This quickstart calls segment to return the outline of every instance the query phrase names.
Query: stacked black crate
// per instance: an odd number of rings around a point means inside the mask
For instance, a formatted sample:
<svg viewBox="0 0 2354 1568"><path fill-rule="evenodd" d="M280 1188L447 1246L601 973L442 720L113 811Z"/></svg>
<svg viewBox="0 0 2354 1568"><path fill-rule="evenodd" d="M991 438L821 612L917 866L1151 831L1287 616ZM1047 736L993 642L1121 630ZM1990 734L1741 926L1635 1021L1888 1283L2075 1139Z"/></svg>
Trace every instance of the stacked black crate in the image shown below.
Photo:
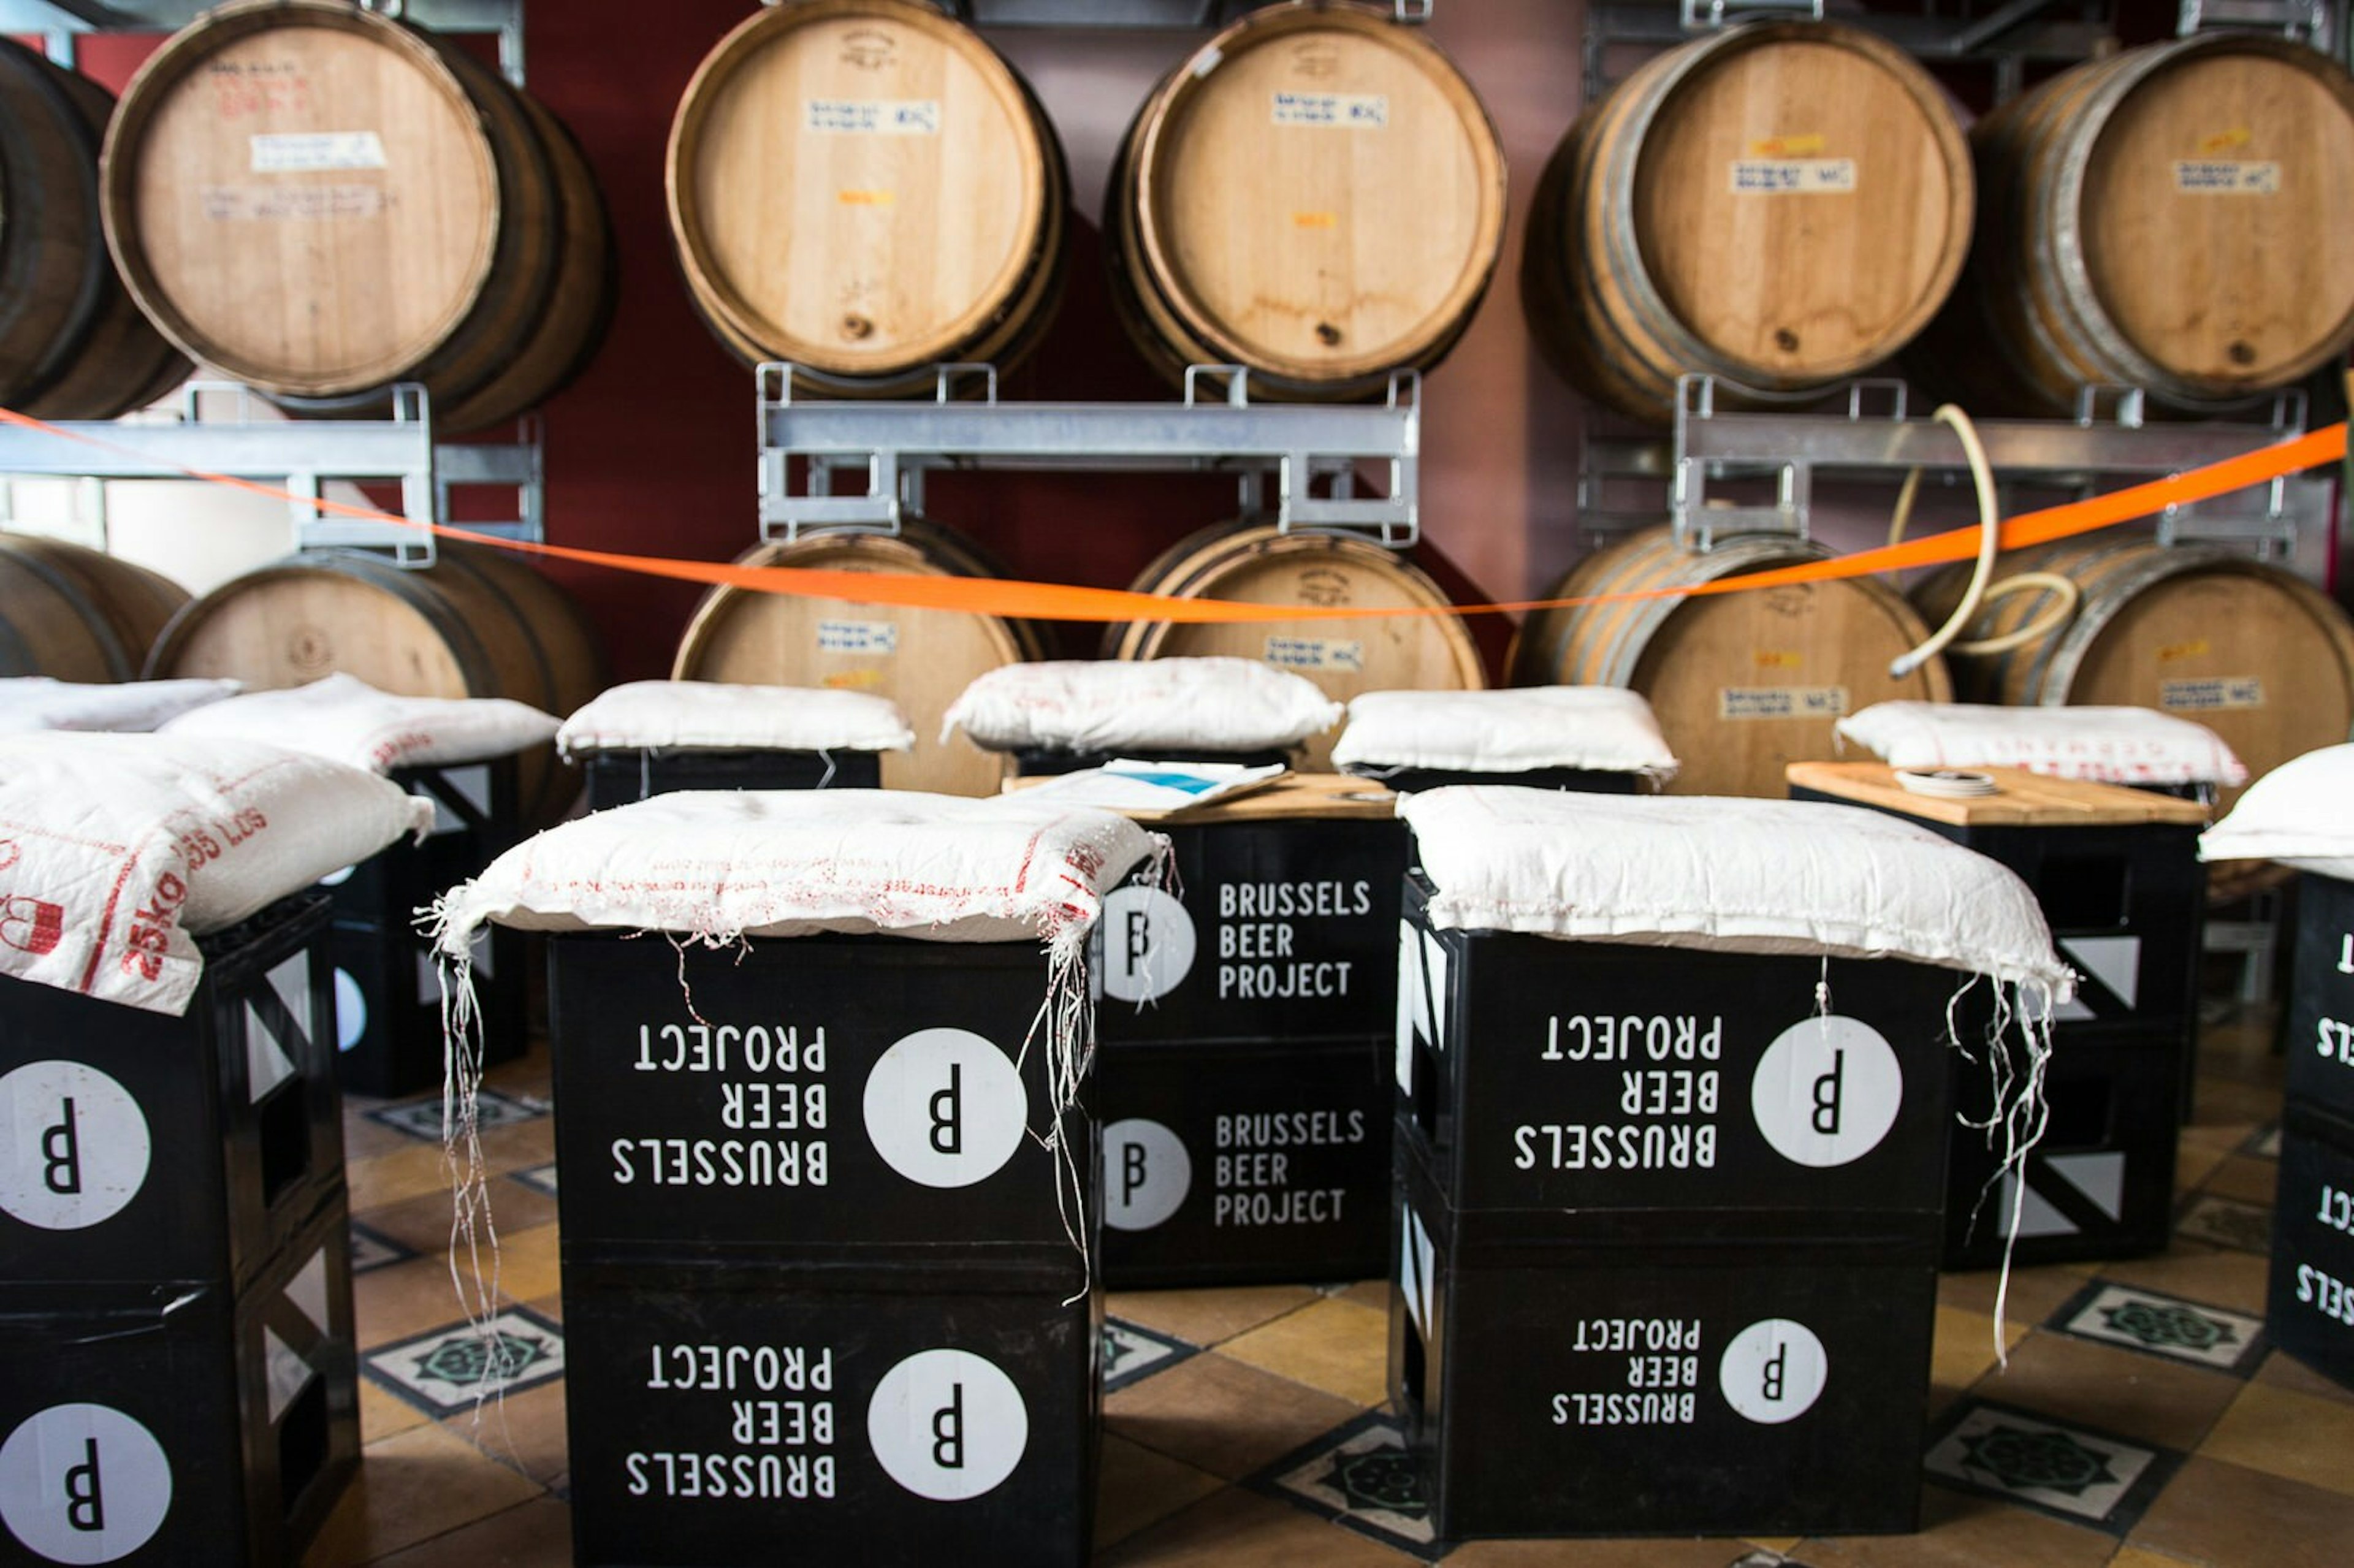
<svg viewBox="0 0 2354 1568"><path fill-rule="evenodd" d="M779 1562L1080 1563L1089 1542L1099 1405L1098 1304L1087 1246L1097 1213L1093 1133L1084 1096L1056 1124L1049 1049L1035 1028L1049 967L1036 942L952 945L877 936L756 938L721 951L645 936L590 934L550 938L574 1534L580 1563L765 1564Z"/></svg>
<svg viewBox="0 0 2354 1568"><path fill-rule="evenodd" d="M676 791L726 789L874 789L881 787L879 753L871 751L684 748L659 750L635 748L582 752L589 810L599 810Z"/></svg>
<svg viewBox="0 0 2354 1568"><path fill-rule="evenodd" d="M1806 762L1789 767L1791 798L1866 806L1900 815L2010 868L2034 891L2061 955L2080 975L2077 998L2059 1007L2045 1081L2050 1120L2025 1164L2023 1194L1998 1172L2000 1151L1982 1134L1957 1132L1951 1141L1945 1267L1991 1267L2005 1261L2006 1229L2018 1215L2012 1261L2024 1265L2127 1257L2163 1250L2171 1235L2177 1144L2190 1072L2206 877L2196 853L2205 807L2156 791L1987 768L1995 793L1955 800L1907 791L1886 764ZM1962 1079L1956 1108L1964 1118L1983 1123L1990 1108L1988 1079ZM2025 1045L2015 1030L2001 1044L2023 1069Z"/></svg>
<svg viewBox="0 0 2354 1568"><path fill-rule="evenodd" d="M1108 895L1089 966L1097 988L1106 1278L1113 1287L1342 1280L1378 1277L1389 1255L1390 1060L1395 1008L1395 948L1406 836L1386 789L1338 775L1292 775L1251 794L1152 821L1172 839L1176 880L1168 889L1135 881Z"/></svg>
<svg viewBox="0 0 2354 1568"><path fill-rule="evenodd" d="M435 821L421 843L405 839L323 883L333 897L336 1070L344 1087L355 1093L386 1097L441 1086L444 1072L442 991L428 937L418 919L444 892L473 876L523 836L515 756L482 761L394 768L388 778L411 793L433 801ZM523 934L493 928L477 940L473 973L486 1059L494 1063L521 1055L526 1042L529 969Z"/></svg>
<svg viewBox="0 0 2354 1568"><path fill-rule="evenodd" d="M561 753L585 768L588 810L600 810L677 791L880 789L884 750L905 750L914 739L900 711L885 698L843 690L677 680L633 682L606 691L567 718L557 739Z"/></svg>
<svg viewBox="0 0 2354 1568"><path fill-rule="evenodd" d="M2287 1090L2267 1311L2267 1331L2285 1351L2344 1385L2354 1388L2354 880L2307 872L2299 880L2291 992L2285 1020Z"/></svg>
<svg viewBox="0 0 2354 1568"><path fill-rule="evenodd" d="M0 1523L34 1562L217 1562L270 1565L295 1561L357 1465L356 1370L325 898L307 894L199 942L206 972L184 1016L149 1012L22 980L0 979Z"/></svg>
<svg viewBox="0 0 2354 1568"><path fill-rule="evenodd" d="M1420 878L1408 884L1400 959L1398 1217L1390 1365L1393 1400L1430 1488L1433 1526L1442 1538L1503 1535L1760 1534L1908 1531L1915 1527L1941 1215L1947 1074L1943 1019L1958 977L1917 964L1573 943L1537 936L1434 928Z"/></svg>

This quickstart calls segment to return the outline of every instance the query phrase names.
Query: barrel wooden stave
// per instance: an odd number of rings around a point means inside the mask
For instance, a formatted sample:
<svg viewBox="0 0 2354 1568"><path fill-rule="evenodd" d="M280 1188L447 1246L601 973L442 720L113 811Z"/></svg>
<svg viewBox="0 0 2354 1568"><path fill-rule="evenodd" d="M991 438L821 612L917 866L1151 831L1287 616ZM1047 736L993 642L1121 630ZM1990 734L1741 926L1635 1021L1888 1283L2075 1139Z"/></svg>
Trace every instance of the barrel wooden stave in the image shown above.
<svg viewBox="0 0 2354 1568"><path fill-rule="evenodd" d="M722 586L705 595L689 623L673 666L673 678L740 683L827 687L864 692L892 699L904 711L916 737L913 750L882 758L884 786L969 796L995 794L1007 774L1003 757L982 751L961 734L938 740L945 710L972 680L992 669L1044 656L1038 630L1025 622L947 610L772 594ZM739 558L739 564L939 576L997 576L992 561L967 538L919 519L908 519L898 535L830 534L761 545Z"/></svg>
<svg viewBox="0 0 2354 1568"><path fill-rule="evenodd" d="M158 577L91 550L29 535L0 535L0 677L41 676L75 683L116 683L136 677L147 643L140 630L152 619L151 600L171 587Z"/></svg>
<svg viewBox="0 0 2354 1568"><path fill-rule="evenodd" d="M1013 365L1034 347L1060 295L1068 175L1052 127L1021 77L970 29L908 0L815 0L755 14L724 37L699 67L672 127L665 178L673 238L696 309L726 346L748 363L780 359L819 375L825 390L846 395L902 396L929 387L932 366L949 360ZM910 106L928 115L907 134L843 129L860 110L885 112Z"/></svg>
<svg viewBox="0 0 2354 1568"><path fill-rule="evenodd" d="M227 676L261 689L290 688L340 672L400 694L443 697L511 697L564 716L604 685L594 633L569 598L522 564L506 561L492 547L445 541L434 568L405 569L369 551L332 549L302 552L223 585L183 609L159 638L147 663L150 676ZM578 779L544 747L525 757L518 787L526 817L542 826L560 819L578 791Z"/></svg>
<svg viewBox="0 0 2354 1568"><path fill-rule="evenodd" d="M10 535L6 542L9 552L19 561L37 564L55 580L67 586L121 652L120 674L105 678L125 680L137 677L152 647L170 620L191 598L177 583L156 572L104 553L60 540L34 535Z"/></svg>
<svg viewBox="0 0 2354 1568"><path fill-rule="evenodd" d="M1855 578L1705 596L1632 599L1532 612L1522 628L1511 660L1514 684L1603 684L1632 688L1649 699L1681 766L1670 792L1781 798L1788 762L1836 757L1833 726L1839 715L1882 700L1949 701L1952 686L1941 661L1933 659L1902 682L1888 677L1888 662L1927 638L1927 628L1899 595L1876 580ZM1690 586L1825 557L1829 552L1805 541L1780 535L1733 537L1708 553L1685 552L1663 526L1643 531L1594 552L1545 593L1560 599Z"/></svg>
<svg viewBox="0 0 2354 1568"><path fill-rule="evenodd" d="M2175 411L2211 412L2306 376L2354 340L2354 78L2321 53L2253 34L2207 34L2130 50L2069 70L1988 116L1971 133L1980 180L1979 238L1946 317L1924 341L1919 372L1988 411L2064 416L2087 386L2140 387ZM2263 186L2227 194L2196 188L2209 175L2235 172ZM2185 168L2208 172L2186 185Z"/></svg>
<svg viewBox="0 0 2354 1568"><path fill-rule="evenodd" d="M1833 23L1756 22L1697 39L1648 62L1575 122L1543 180L1523 249L1523 292L1548 357L1587 394L1641 419L1667 418L1679 375L1703 373L1763 397L1809 394L1891 356L1928 323L1957 278L1970 233L1971 176L1966 142L1934 82L1900 53L1871 35ZM1735 187L1735 165L1822 178L1830 189L1768 195Z"/></svg>
<svg viewBox="0 0 2354 1568"><path fill-rule="evenodd" d="M2006 554L1997 561L1996 578L2024 571L2049 571L2077 582L2084 599L2070 622L2050 637L2004 654L1954 659L1956 685L1969 700L2020 705L2129 705L2170 712L2214 728L2255 777L2306 751L2343 742L2354 734L2354 622L2325 595L2294 573L2216 547L2159 545L2144 537L2108 535ZM2030 590L1992 602L1964 630L1964 641L1997 636L2029 625L2051 608L2051 593ZM1925 614L1942 620L1961 599L1967 570L1956 566L1923 580L1912 596Z"/></svg>
<svg viewBox="0 0 2354 1568"><path fill-rule="evenodd" d="M1264 396L1340 400L1380 394L1394 369L1433 367L1461 335L1489 283L1500 249L1505 204L1504 164L1495 131L1475 92L1443 54L1415 32L1394 26L1387 7L1323 4L1269 7L1239 19L1164 79L1142 108L1115 164L1104 211L1115 302L1150 361L1166 375L1200 362L1244 364ZM1300 122L1325 106L1367 117L1342 126Z"/></svg>
<svg viewBox="0 0 2354 1568"><path fill-rule="evenodd" d="M1411 608L1442 613L1414 616L1214 624L1134 622L1108 627L1103 646L1107 656L1127 659L1221 656L1262 660L1308 679L1338 702L1373 689L1474 690L1486 684L1476 645L1442 589L1404 555L1362 540L1335 535L1280 533L1272 524L1245 523L1216 525L1182 539L1149 565L1133 587L1139 591L1233 602L1383 609ZM1328 768L1336 731L1304 741L1302 765L1311 770Z"/></svg>
<svg viewBox="0 0 2354 1568"><path fill-rule="evenodd" d="M108 244L138 305L178 347L295 408L322 412L376 410L395 381L422 383L449 430L476 428L543 398L593 349L608 265L601 208L546 114L457 47L383 15L325 0L249 0L210 12L169 39L133 79L107 137L102 175Z"/></svg>

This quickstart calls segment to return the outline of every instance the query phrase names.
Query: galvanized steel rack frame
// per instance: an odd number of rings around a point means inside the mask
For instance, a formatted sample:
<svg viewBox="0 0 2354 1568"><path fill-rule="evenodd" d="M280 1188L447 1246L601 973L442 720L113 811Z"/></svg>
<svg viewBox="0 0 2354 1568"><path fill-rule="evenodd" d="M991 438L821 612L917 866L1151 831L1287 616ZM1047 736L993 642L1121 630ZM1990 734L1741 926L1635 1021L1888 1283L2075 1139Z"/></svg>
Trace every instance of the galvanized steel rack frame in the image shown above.
<svg viewBox="0 0 2354 1568"><path fill-rule="evenodd" d="M1234 472L1246 515L1271 515L1279 529L1358 534L1403 550L1417 541L1421 376L1411 370L1392 375L1385 400L1375 405L1273 404L1250 401L1246 369L1232 366L1193 366L1185 372L1182 401L1145 403L1000 403L995 369L983 364L938 366L934 398L923 401L814 400L793 396L795 380L822 385L822 378L784 364L767 364L756 373L759 452L759 530L763 540L828 531L896 534L904 518L922 514L925 474L943 469ZM1385 475L1384 494L1359 494L1359 464L1375 463Z"/></svg>
<svg viewBox="0 0 2354 1568"><path fill-rule="evenodd" d="M236 382L195 381L184 388L176 421L77 421L58 428L105 443L104 448L19 427L0 427L0 476L107 479L186 479L190 470L258 482L284 482L296 548L335 546L387 549L398 566L429 568L438 557L433 535L422 528L393 523L340 517L320 509L321 485L327 480L395 482L401 485L403 514L482 534L539 542L545 537L544 434L535 414L519 420L515 440L488 445L437 442L424 388L406 383L394 388L388 416L374 419L253 418L252 390ZM0 33L40 35L51 59L71 69L79 37L91 32L175 32L211 7L207 0L0 0ZM525 85L523 0L361 0L362 5L439 32L495 36L501 73L515 88ZM458 487L513 488L518 496L514 521L457 523L451 518L451 491ZM233 412L227 419L203 418L206 398L229 398ZM104 525L102 489L95 520Z"/></svg>

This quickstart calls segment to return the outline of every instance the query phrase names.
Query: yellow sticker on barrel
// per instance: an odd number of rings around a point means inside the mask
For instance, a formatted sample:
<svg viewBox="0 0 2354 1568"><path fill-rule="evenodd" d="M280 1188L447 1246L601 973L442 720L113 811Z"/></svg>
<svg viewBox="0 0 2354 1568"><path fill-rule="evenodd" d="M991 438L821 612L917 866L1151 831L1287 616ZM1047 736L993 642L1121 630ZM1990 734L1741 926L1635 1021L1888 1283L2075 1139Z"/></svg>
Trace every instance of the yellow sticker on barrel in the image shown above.
<svg viewBox="0 0 2354 1568"><path fill-rule="evenodd" d="M2200 141L2197 150L2202 157L2213 157L2246 145L2253 140L2253 132L2246 126L2237 126L2203 138Z"/></svg>
<svg viewBox="0 0 2354 1568"><path fill-rule="evenodd" d="M1852 194L1857 187L1857 166L1854 159L1797 158L1772 159L1754 158L1734 160L1730 166L1730 189L1734 195L1784 195Z"/></svg>
<svg viewBox="0 0 2354 1568"><path fill-rule="evenodd" d="M1718 717L1729 721L1836 718L1849 712L1849 692L1844 686L1819 686L1815 687L1727 687L1719 690Z"/></svg>
<svg viewBox="0 0 2354 1568"><path fill-rule="evenodd" d="M1283 635L1269 635L1266 641L1265 662L1289 670L1324 672L1362 672L1364 668L1364 650L1363 641Z"/></svg>
<svg viewBox="0 0 2354 1568"><path fill-rule="evenodd" d="M2229 196L2275 196L2281 190L2281 165L2277 161L2263 160L2206 159L2179 160L2173 164L2175 184L2179 194Z"/></svg>
<svg viewBox="0 0 2354 1568"><path fill-rule="evenodd" d="M1331 229L1337 228L1339 220L1337 212L1328 210L1305 210L1294 212L1291 218L1296 228L1314 229Z"/></svg>
<svg viewBox="0 0 2354 1568"><path fill-rule="evenodd" d="M2160 683L2160 706L2165 710L2183 712L2208 712L2264 707L2265 695L2260 677L2217 677L2164 681Z"/></svg>
<svg viewBox="0 0 2354 1568"><path fill-rule="evenodd" d="M821 684L827 689L862 691L878 688L885 683L885 673L871 666L828 673L822 678Z"/></svg>
<svg viewBox="0 0 2354 1568"><path fill-rule="evenodd" d="M1787 159L1804 158L1821 154L1827 146L1827 138L1819 133L1799 133L1769 137L1752 141L1745 150L1753 159Z"/></svg>
<svg viewBox="0 0 2354 1568"><path fill-rule="evenodd" d="M1761 649L1755 651L1754 656L1755 667L1761 670L1797 669L1802 664L1802 655L1798 651Z"/></svg>
<svg viewBox="0 0 2354 1568"><path fill-rule="evenodd" d="M841 205L862 207L881 207L893 205L896 194L890 189L868 189L846 188L837 191L837 200Z"/></svg>
<svg viewBox="0 0 2354 1568"><path fill-rule="evenodd" d="M2211 642L2206 638L2200 637L2162 646L2157 652L2156 660L2161 663L2169 663L2211 652Z"/></svg>

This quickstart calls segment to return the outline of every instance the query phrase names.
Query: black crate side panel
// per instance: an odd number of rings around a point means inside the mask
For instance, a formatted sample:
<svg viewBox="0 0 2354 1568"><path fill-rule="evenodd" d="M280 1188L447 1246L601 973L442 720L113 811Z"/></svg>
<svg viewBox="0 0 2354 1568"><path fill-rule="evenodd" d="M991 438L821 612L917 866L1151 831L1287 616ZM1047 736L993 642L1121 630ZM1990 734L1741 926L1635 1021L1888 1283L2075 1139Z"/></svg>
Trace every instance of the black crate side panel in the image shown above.
<svg viewBox="0 0 2354 1568"><path fill-rule="evenodd" d="M680 790L744 789L873 789L881 787L879 753L844 749L818 752L773 749L723 749L681 748L663 751L610 751L589 754L584 759L589 810L598 810Z"/></svg>
<svg viewBox="0 0 2354 1568"><path fill-rule="evenodd" d="M754 940L742 949L679 948L658 935L633 939L598 936L551 938L551 1010L562 1218L567 1255L690 1250L766 1257L899 1250L912 1262L942 1249L1005 1249L1076 1262L1056 1187L1076 1174L1092 1205L1096 1167L1085 1106L1067 1118L1073 1173L1043 1141L1053 1128L1045 1038L1027 1039L1047 989L1046 961L1035 944L936 944L868 937Z"/></svg>
<svg viewBox="0 0 2354 1568"><path fill-rule="evenodd" d="M1104 1270L1108 1287L1353 1279L1379 1275L1389 1256L1393 1045L1387 1035L1352 1043L1104 1046L1096 1058L1102 1153Z"/></svg>
<svg viewBox="0 0 2354 1568"><path fill-rule="evenodd" d="M1818 1216L1836 1234L1834 1215L1900 1213L1933 1217L1942 1205L1948 1081L1958 1057L1946 1040L1946 1006L1964 977L1917 964L1726 954L1432 929L1410 904L1401 1023L1415 1059L1401 1062L1408 1118L1432 1150L1451 1202L1465 1209L1538 1209L1611 1217L1643 1210L1653 1222L1703 1229L1746 1224L1744 1215ZM1830 1015L1818 1017L1816 989L1827 980Z"/></svg>
<svg viewBox="0 0 2354 1568"><path fill-rule="evenodd" d="M2288 1090L2293 1096L2339 1117L2354 1118L2354 881L2307 874L2299 878L2291 989L2284 1021Z"/></svg>
<svg viewBox="0 0 2354 1568"><path fill-rule="evenodd" d="M1306 821L1172 826L1178 887L1172 893L1132 883L1111 892L1091 943L1091 980L1098 992L1098 1036L1108 1044L1362 1038L1386 1031L1394 1020L1396 961L1393 945L1406 844L1405 825L1394 820Z"/></svg>
<svg viewBox="0 0 2354 1568"><path fill-rule="evenodd" d="M956 1563L1078 1565L1087 1560L1095 1482L1099 1295L1066 1307L1055 1294L964 1294L945 1282L930 1296L900 1290L799 1288L789 1275L765 1279L757 1290L665 1277L635 1286L606 1270L596 1284L567 1279L567 1401L578 1563L770 1565L788 1542L797 1561L886 1565Z"/></svg>
<svg viewBox="0 0 2354 1568"><path fill-rule="evenodd" d="M2266 1317L2266 1332L2287 1353L2342 1385L2354 1388L2354 1124L2298 1112L2294 1106L2283 1136Z"/></svg>
<svg viewBox="0 0 2354 1568"><path fill-rule="evenodd" d="M237 930L206 939L207 973L186 1012L177 1019L18 980L0 981L0 1123L12 1130L0 1150L0 1277L15 1281L249 1280L342 1181L342 1131L334 1073L334 1010L323 949L324 902L314 899L281 905Z"/></svg>

